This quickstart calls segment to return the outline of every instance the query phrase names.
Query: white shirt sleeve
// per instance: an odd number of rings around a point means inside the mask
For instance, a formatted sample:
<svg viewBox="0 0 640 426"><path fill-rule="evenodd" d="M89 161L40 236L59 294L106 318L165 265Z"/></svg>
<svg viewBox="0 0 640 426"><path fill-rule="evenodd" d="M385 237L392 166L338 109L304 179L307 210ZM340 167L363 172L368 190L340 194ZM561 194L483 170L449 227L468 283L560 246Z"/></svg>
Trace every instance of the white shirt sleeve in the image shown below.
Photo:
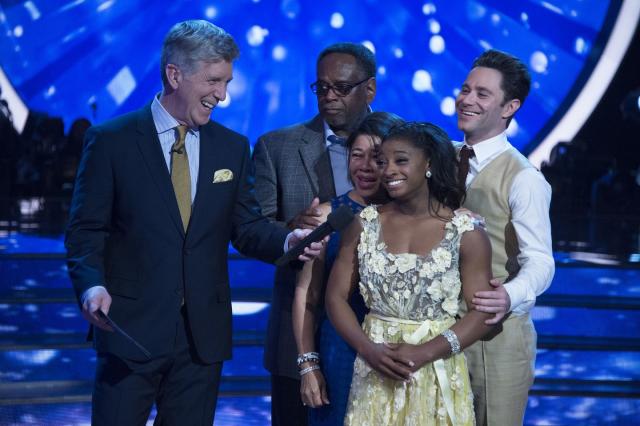
<svg viewBox="0 0 640 426"><path fill-rule="evenodd" d="M293 236L293 232L289 232L291 233L288 233L285 239L284 246L284 253L286 253L289 249L289 242L292 236Z"/></svg>
<svg viewBox="0 0 640 426"><path fill-rule="evenodd" d="M517 258L521 269L514 279L504 285L511 300L511 310L514 315L521 315L531 310L535 304L536 298L548 288L552 280L555 270L555 263L553 259L549 210L551 198L551 188L540 172L532 168L528 168L518 173L514 178L509 195L509 203L512 213L512 221L517 237L520 253Z"/></svg>

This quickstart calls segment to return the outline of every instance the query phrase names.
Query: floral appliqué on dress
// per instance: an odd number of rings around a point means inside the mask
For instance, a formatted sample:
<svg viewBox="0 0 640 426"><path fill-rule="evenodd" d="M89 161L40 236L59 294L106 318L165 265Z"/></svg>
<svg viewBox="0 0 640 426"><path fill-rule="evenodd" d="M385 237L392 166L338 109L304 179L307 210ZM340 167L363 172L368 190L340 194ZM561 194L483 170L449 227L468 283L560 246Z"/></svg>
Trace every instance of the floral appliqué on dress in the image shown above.
<svg viewBox="0 0 640 426"><path fill-rule="evenodd" d="M461 284L459 272L459 247L463 233L474 229L475 221L466 214L456 216L445 224L444 238L425 256L409 253L397 254L389 253L383 240L377 207L369 206L360 213L363 228L358 246L359 271L360 275L359 289L371 313L365 318L363 329L372 341L378 343L402 343L425 321L431 321L432 329L421 342L428 341L453 324L458 313L461 296ZM345 425L452 425L443 396L442 386L438 380L432 364L427 364L417 371L410 383L398 382L387 378L371 368L359 355L354 364L354 371ZM444 359L446 374L457 425L474 425L473 401L465 357L461 354Z"/></svg>

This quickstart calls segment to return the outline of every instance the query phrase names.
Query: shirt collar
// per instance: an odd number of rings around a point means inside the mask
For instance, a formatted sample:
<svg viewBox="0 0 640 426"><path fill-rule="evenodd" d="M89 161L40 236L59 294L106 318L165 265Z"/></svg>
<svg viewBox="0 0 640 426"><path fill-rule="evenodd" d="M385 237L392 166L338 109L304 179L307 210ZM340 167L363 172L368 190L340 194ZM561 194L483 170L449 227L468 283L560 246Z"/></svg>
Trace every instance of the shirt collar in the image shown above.
<svg viewBox="0 0 640 426"><path fill-rule="evenodd" d="M164 108L159 99L161 93L158 93L154 98L151 105L151 111L154 123L158 134L161 134L168 131L172 130L181 124ZM188 129L188 132L197 135L199 131L191 129Z"/></svg>
<svg viewBox="0 0 640 426"><path fill-rule="evenodd" d="M335 134L329 126L327 122L323 120L324 130L325 144L327 147L331 145L331 142L329 141L329 137Z"/></svg>
<svg viewBox="0 0 640 426"><path fill-rule="evenodd" d="M467 144L465 139L465 145L472 148L475 156L478 163L481 163L488 159L493 157L498 153L503 151L508 144L506 133L507 132L503 132L498 135L489 139L482 141L471 146L472 145Z"/></svg>
<svg viewBox="0 0 640 426"><path fill-rule="evenodd" d="M331 142L329 140L329 136L334 135L336 135L335 134L329 126L325 119L324 121L323 119L324 132L325 142L326 146L330 146ZM373 111L370 105L367 105L367 108L368 114L372 113Z"/></svg>

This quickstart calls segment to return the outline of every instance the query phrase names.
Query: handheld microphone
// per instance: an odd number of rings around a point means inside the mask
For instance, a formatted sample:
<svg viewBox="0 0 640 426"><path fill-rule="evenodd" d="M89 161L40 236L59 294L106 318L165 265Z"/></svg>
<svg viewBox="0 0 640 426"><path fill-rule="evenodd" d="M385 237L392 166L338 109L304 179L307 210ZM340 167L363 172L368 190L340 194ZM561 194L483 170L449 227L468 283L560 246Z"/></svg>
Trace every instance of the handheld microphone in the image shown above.
<svg viewBox="0 0 640 426"><path fill-rule="evenodd" d="M342 230L353 220L354 215L350 207L343 205L327 216L327 221L319 226L315 229L299 243L289 250L275 262L276 266L283 266L297 259L304 251L305 247L309 246L310 244L321 240L333 232Z"/></svg>

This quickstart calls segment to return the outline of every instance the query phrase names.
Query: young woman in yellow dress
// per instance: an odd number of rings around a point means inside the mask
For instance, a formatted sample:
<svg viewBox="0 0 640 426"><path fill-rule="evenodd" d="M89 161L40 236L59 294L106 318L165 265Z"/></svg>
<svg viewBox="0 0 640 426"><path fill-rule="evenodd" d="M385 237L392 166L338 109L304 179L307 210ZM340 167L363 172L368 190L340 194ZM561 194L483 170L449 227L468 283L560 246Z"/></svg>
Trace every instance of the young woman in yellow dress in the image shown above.
<svg viewBox="0 0 640 426"><path fill-rule="evenodd" d="M358 354L355 362L345 425L474 425L473 399L465 358L460 351L492 330L484 321L493 316L472 309L459 320L459 303L465 301L470 307L474 292L491 289L491 247L485 231L467 214L453 214L460 206L464 193L456 179L457 163L454 149L446 133L430 123L407 123L392 130L382 141L380 159L383 170L382 181L392 200L381 207L371 206L364 209L343 234L340 249L329 278L326 301L329 318L337 330ZM351 293L359 289L369 310L361 327L347 301Z"/></svg>

